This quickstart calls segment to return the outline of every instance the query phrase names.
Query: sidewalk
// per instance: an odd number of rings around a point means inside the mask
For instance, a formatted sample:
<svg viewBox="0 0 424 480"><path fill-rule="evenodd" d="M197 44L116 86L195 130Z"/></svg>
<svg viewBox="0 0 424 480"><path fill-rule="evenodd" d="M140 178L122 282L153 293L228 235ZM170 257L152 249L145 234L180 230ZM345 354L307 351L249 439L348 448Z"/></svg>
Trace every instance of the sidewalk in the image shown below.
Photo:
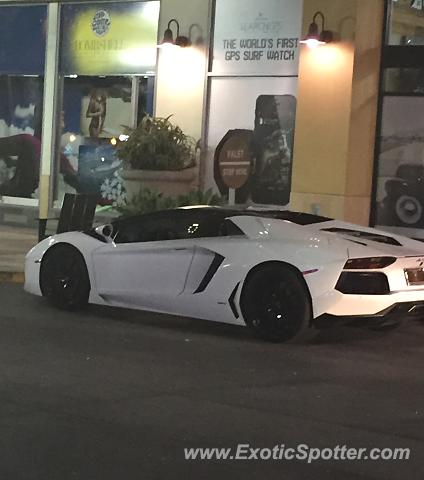
<svg viewBox="0 0 424 480"><path fill-rule="evenodd" d="M26 228L14 227L4 225L0 225L0 281L23 282L24 262L25 256L29 249L38 242L37 233L35 230Z"/></svg>

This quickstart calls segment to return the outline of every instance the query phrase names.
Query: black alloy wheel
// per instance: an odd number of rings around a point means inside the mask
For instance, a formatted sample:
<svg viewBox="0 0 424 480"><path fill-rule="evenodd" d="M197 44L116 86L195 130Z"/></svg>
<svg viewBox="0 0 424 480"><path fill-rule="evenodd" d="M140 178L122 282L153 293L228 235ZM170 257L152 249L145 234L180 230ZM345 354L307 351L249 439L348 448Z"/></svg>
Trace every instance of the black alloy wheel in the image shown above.
<svg viewBox="0 0 424 480"><path fill-rule="evenodd" d="M257 337L273 342L304 341L311 337L315 329L311 328L312 310L310 297L305 283L300 274L290 267L283 264L271 263L260 267L249 274L241 294L241 308L246 323L252 330Z"/></svg>
<svg viewBox="0 0 424 480"><path fill-rule="evenodd" d="M81 254L76 248L66 244L59 244L46 253L41 263L40 280L40 285L43 296L47 298L54 306L67 310L74 310L85 306L88 302L90 290L90 283L86 265L84 259Z"/></svg>

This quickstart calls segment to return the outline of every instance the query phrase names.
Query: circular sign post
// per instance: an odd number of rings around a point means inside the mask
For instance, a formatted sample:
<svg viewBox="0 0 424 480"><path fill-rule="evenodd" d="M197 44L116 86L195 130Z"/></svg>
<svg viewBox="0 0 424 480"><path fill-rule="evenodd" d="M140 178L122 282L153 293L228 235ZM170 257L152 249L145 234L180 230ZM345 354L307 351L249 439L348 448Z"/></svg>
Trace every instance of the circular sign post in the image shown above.
<svg viewBox="0 0 424 480"><path fill-rule="evenodd" d="M251 169L252 155L250 143L246 141L246 135L239 132L235 131L231 134L228 134L227 138L221 147L218 159L219 171L223 183L230 189L229 194L229 204L235 204L235 191L243 186L249 178Z"/></svg>

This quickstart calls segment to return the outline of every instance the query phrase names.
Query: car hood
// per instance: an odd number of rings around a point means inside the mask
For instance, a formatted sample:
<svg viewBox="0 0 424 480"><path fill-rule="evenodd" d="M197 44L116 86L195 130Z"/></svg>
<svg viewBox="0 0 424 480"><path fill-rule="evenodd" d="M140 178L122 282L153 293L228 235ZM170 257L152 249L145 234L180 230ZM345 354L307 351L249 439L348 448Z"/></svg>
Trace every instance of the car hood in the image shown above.
<svg viewBox="0 0 424 480"><path fill-rule="evenodd" d="M349 258L360 258L374 256L393 256L397 257L424 256L424 243L422 242L381 230L340 221L332 221L313 225L312 229L328 236L346 241L349 255Z"/></svg>
<svg viewBox="0 0 424 480"><path fill-rule="evenodd" d="M424 243L401 236L371 228L334 220L303 226L284 220L261 217L239 216L230 218L238 227L242 229L249 238L262 241L270 240L288 242L295 244L301 242L315 246L326 247L336 250L347 252L349 258L357 258L377 256L393 256L397 257L424 256Z"/></svg>

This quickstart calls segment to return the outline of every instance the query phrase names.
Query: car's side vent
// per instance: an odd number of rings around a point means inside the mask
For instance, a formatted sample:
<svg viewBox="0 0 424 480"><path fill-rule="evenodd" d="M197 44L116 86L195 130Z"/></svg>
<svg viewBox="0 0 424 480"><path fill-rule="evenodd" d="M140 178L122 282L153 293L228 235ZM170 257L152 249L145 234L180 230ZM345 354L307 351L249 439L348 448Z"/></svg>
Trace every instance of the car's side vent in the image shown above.
<svg viewBox="0 0 424 480"><path fill-rule="evenodd" d="M213 260L205 275L200 283L198 287L195 291L194 294L204 292L210 282L218 269L222 263L224 259L224 257L216 253Z"/></svg>
<svg viewBox="0 0 424 480"><path fill-rule="evenodd" d="M239 281L235 287L232 292L228 300L230 307L236 319L238 319L240 315L239 314L236 307L235 302L235 297L237 293L240 283Z"/></svg>

